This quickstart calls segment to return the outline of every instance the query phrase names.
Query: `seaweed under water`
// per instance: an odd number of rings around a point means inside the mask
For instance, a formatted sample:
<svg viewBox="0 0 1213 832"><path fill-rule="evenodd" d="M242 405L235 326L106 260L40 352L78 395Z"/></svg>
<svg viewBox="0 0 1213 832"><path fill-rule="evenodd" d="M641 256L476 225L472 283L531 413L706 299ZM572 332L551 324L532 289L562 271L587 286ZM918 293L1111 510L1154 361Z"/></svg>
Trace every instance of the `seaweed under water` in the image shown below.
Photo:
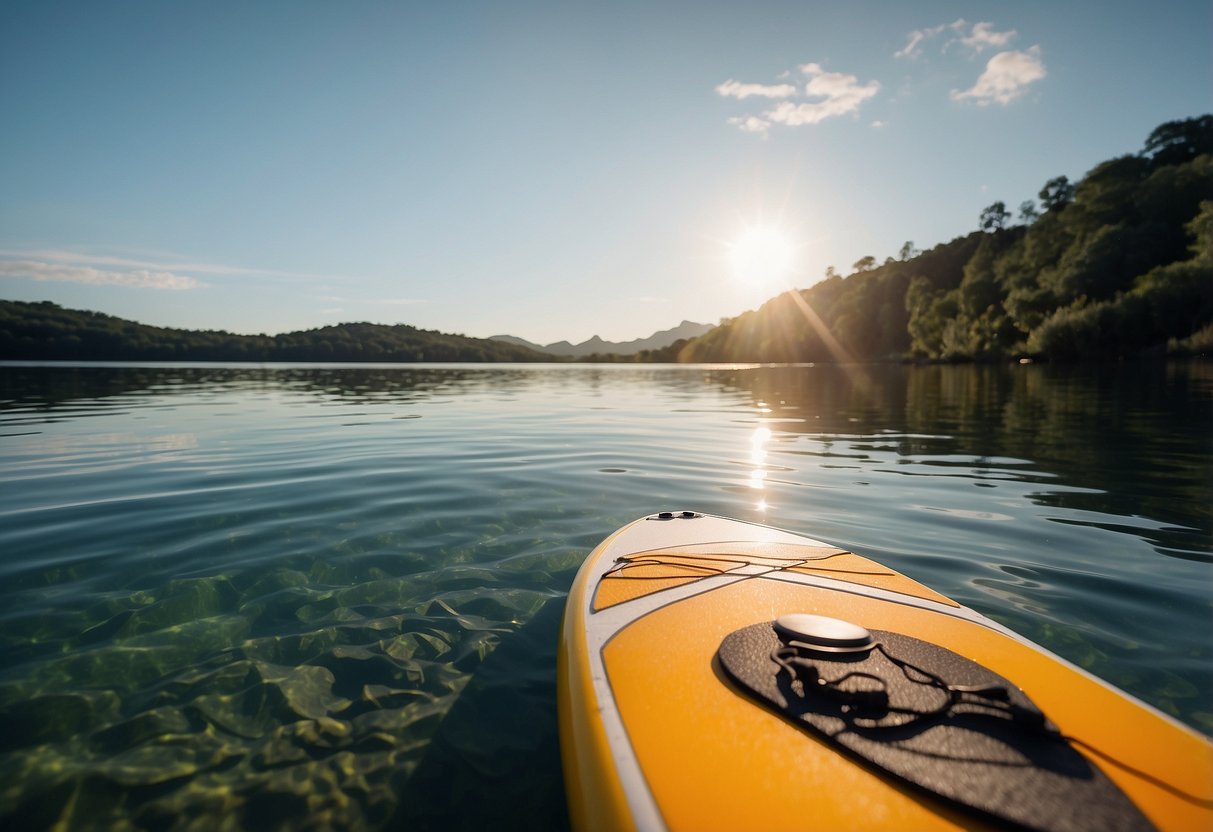
<svg viewBox="0 0 1213 832"><path fill-rule="evenodd" d="M4 630L8 656L29 668L20 680L0 682L0 811L21 828L124 826L144 828L391 827L508 816L526 807L526 824L555 828L565 823L554 719L555 638L565 585L578 559L573 553L525 558L495 569L468 566L402 573L402 567L421 565L405 556L394 558L395 568L342 569L349 554L242 575L176 579L159 589L107 595L76 614L53 612ZM513 578L503 586L500 568Z"/></svg>

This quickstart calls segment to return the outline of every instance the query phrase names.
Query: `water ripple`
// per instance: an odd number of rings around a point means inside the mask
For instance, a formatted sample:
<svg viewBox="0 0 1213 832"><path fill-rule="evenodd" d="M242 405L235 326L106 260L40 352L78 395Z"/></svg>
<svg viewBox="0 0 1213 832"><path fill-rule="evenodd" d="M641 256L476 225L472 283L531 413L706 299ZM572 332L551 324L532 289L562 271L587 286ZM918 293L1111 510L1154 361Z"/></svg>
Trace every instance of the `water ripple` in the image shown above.
<svg viewBox="0 0 1213 832"><path fill-rule="evenodd" d="M13 826L178 826L223 817L245 826L284 824L362 828L479 824L556 829L566 824L554 719L554 652L563 596L583 555L616 526L657 508L688 507L796 529L875 557L1008 624L1079 664L1206 731L1213 730L1209 639L1212 374L1206 364L1122 368L1120 376L1036 367L1007 369L1015 384L996 384L995 368L873 368L863 385L836 368L367 366L0 367L0 623L0 816Z"/></svg>

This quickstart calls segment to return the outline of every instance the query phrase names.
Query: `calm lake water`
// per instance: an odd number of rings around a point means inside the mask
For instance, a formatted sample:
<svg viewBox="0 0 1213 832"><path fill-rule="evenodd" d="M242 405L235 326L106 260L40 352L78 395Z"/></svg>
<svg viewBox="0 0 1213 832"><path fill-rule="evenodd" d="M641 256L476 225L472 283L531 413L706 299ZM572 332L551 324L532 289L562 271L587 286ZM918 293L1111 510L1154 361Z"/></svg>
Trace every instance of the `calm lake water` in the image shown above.
<svg viewBox="0 0 1213 832"><path fill-rule="evenodd" d="M616 527L655 510L691 508L789 528L876 558L991 616L1208 734L1213 727L1213 364L1193 362L1094 367L1001 367L344 366L0 366L0 825L158 828L271 827L552 828L566 825L555 718L554 650L565 593L583 556Z"/></svg>

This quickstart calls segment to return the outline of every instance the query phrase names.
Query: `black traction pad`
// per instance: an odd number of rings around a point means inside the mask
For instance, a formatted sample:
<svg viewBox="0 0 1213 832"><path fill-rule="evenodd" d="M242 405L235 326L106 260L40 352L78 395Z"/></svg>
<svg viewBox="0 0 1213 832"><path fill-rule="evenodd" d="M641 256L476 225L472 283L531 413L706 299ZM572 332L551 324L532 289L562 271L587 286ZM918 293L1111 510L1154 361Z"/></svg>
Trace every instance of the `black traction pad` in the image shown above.
<svg viewBox="0 0 1213 832"><path fill-rule="evenodd" d="M837 696L826 695L793 679L771 656L782 643L770 622L749 626L725 636L717 655L725 675L761 704L883 772L993 822L1009 827L1062 832L1125 832L1155 828L1117 786L1054 731L1034 729L993 708L959 703L937 717L889 713L878 719L856 718ZM1006 688L1010 704L1046 724L1034 704L1014 684L980 665L938 645L894 633L872 630L873 638L894 657L956 685ZM821 679L836 681L851 673L873 674L884 680L889 705L925 714L937 711L949 695L939 687L913 680L877 648L852 660L825 658L820 653L801 654ZM853 677L835 689L871 684L869 678Z"/></svg>

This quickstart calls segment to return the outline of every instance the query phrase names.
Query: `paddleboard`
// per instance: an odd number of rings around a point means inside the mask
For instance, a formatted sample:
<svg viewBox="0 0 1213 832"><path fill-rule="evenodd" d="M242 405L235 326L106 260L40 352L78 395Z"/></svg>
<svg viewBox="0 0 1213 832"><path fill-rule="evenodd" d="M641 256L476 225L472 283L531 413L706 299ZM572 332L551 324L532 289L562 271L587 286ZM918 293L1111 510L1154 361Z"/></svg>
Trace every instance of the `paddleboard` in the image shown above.
<svg viewBox="0 0 1213 832"><path fill-rule="evenodd" d="M1072 830L1213 829L1213 742L997 623L882 564L798 534L692 511L646 516L613 533L588 556L569 591L558 656L558 707L563 764L571 821L578 830L1021 829Z"/></svg>

